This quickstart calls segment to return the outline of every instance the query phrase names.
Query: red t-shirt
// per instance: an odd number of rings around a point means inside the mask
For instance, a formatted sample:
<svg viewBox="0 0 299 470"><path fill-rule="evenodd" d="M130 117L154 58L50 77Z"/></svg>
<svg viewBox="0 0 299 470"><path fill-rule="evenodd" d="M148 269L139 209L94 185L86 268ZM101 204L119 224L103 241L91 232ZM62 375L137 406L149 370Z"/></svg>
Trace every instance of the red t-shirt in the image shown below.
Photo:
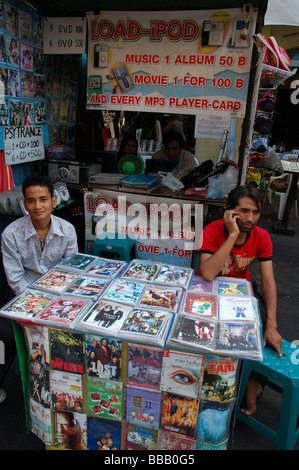
<svg viewBox="0 0 299 470"><path fill-rule="evenodd" d="M225 263L218 276L222 276L251 279L251 275L248 269L249 264L250 264L256 256L259 261L267 261L272 259L273 246L269 235L267 231L259 227L255 226L248 236L245 242L242 246L235 245ZM201 235L200 253L207 253L214 254L226 240L228 233L223 219L211 223L204 228Z"/></svg>

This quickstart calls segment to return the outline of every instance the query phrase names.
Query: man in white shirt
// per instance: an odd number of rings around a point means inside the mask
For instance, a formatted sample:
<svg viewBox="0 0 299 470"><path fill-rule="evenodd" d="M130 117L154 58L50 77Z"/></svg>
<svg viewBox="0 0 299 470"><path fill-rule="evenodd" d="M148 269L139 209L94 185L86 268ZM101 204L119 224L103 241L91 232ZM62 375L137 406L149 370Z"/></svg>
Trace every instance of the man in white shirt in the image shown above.
<svg viewBox="0 0 299 470"><path fill-rule="evenodd" d="M28 215L14 221L2 232L1 244L3 256L3 263L8 283L13 292L17 295L24 291L27 285L39 277L71 253L78 252L77 235L74 227L71 223L51 214L57 203L53 186L46 177L39 175L31 175L24 180L23 184L24 206Z"/></svg>
<svg viewBox="0 0 299 470"><path fill-rule="evenodd" d="M171 173L180 180L198 166L198 162L192 153L184 149L183 150L184 140L181 134L177 132L166 132L163 136L163 148L155 153L152 157L152 159L174 161L178 163L173 169Z"/></svg>
<svg viewBox="0 0 299 470"><path fill-rule="evenodd" d="M29 214L12 222L2 233L1 244L4 268L8 284L15 295L19 295L26 289L27 285L39 277L71 253L78 252L77 236L75 229L72 224L51 214L57 203L53 186L47 178L41 175L31 175L26 178L23 183L24 207ZM5 398L6 394L2 387L6 375L15 355L14 335L11 323L0 317L0 340L4 342L6 351L5 364L0 366L0 404Z"/></svg>

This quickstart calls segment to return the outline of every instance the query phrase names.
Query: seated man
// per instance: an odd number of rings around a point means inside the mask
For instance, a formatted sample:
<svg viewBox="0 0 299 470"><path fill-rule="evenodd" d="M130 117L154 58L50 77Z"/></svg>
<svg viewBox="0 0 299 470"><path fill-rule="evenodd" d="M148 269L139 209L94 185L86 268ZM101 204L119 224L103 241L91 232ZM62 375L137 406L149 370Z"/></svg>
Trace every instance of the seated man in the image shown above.
<svg viewBox="0 0 299 470"><path fill-rule="evenodd" d="M7 281L14 294L18 295L24 291L27 285L39 277L71 253L78 251L76 230L72 224L51 214L57 203L52 183L44 176L35 174L27 177L23 183L24 207L29 214L12 222L3 232L1 242L3 257L3 263Z"/></svg>
<svg viewBox="0 0 299 470"><path fill-rule="evenodd" d="M76 232L72 224L51 214L57 203L52 183L45 177L41 175L27 176L23 183L24 207L29 214L12 222L2 233L1 241L3 264L8 284L14 294L19 295L26 289L27 285L39 277L69 254L78 251ZM6 394L2 387L7 374L16 352L12 323L8 320L0 318L0 340L4 342L6 355L4 365L0 365L0 403L5 399Z"/></svg>
<svg viewBox="0 0 299 470"><path fill-rule="evenodd" d="M272 242L267 231L256 226L260 217L261 205L258 191L254 186L248 185L233 189L228 196L227 203L228 208L224 214L224 219L213 222L206 226L202 233L202 243L200 247L201 258L200 273L206 280L212 280L217 276L223 276L239 278L245 278L250 281L251 277L248 267L255 257L258 257L261 279L261 285L263 297L259 295L254 284L254 294L259 300L264 330L264 344L268 343L282 356L281 346L282 339L277 330L276 312L277 308L277 296L276 285L273 272L272 253ZM262 386L250 378L245 396L246 404L242 411L246 414L250 415L256 412L256 399L262 391Z"/></svg>
<svg viewBox="0 0 299 470"><path fill-rule="evenodd" d="M180 133L176 132L168 132L163 135L163 148L155 153L152 157L152 159L175 161L177 162L177 165L173 168L172 173L176 178L180 179L189 174L192 170L198 166L197 160L192 153L188 151L183 149L184 141L183 137Z"/></svg>

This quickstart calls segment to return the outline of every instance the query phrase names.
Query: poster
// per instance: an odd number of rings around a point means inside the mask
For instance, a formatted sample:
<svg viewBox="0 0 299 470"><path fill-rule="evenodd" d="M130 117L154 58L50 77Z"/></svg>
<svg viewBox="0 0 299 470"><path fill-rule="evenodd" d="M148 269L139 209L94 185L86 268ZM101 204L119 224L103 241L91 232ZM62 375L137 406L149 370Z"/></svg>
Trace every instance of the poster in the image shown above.
<svg viewBox="0 0 299 470"><path fill-rule="evenodd" d="M253 41L252 36L255 30L257 10L253 10L249 19L245 24L242 8L214 10L176 11L174 15L172 11L122 12L121 18L117 12L103 11L97 16L91 12L87 14L88 34L87 108L133 111L153 111L166 113L197 114L244 117L245 113Z"/></svg>

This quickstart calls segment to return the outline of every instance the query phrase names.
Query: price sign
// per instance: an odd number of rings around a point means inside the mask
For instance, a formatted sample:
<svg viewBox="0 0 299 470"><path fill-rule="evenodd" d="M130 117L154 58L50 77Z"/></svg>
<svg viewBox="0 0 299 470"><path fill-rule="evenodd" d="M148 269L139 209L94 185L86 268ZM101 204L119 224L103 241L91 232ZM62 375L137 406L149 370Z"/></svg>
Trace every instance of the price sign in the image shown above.
<svg viewBox="0 0 299 470"><path fill-rule="evenodd" d="M3 131L4 144L5 166L40 160L45 158L43 139L43 133L42 126L12 126L10 127L5 127Z"/></svg>
<svg viewBox="0 0 299 470"><path fill-rule="evenodd" d="M44 23L44 27L43 50L44 54L85 54L86 28L86 18L58 18L54 17L52 18L45 18Z"/></svg>

